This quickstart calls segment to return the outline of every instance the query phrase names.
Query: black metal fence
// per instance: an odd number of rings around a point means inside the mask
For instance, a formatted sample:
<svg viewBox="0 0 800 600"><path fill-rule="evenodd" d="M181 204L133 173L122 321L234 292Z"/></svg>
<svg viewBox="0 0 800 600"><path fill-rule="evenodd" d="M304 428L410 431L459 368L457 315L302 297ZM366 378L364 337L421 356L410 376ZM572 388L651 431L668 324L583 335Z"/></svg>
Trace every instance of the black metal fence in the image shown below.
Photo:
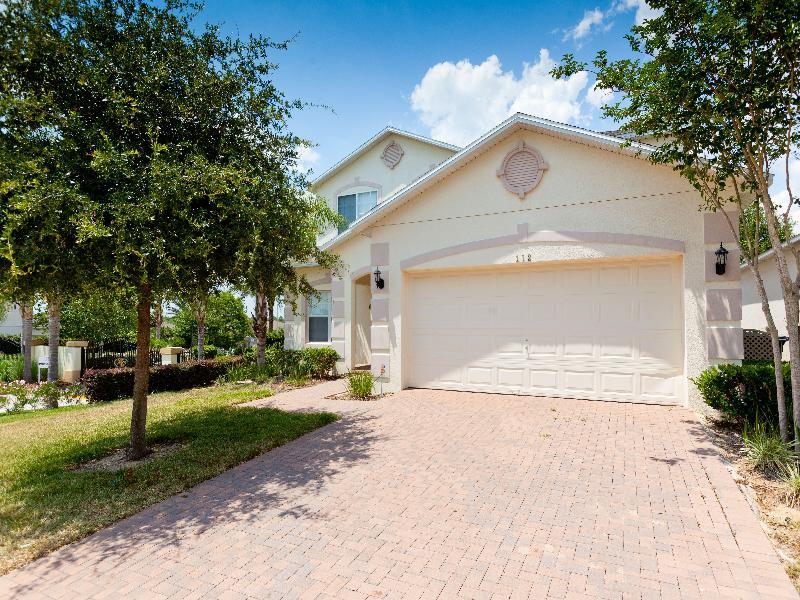
<svg viewBox="0 0 800 600"><path fill-rule="evenodd" d="M104 369L122 367L131 367L135 366L136 350L136 343L125 340L111 340L102 342L93 342L87 347L82 349L82 359L81 374L87 369ZM162 365L162 358L159 349L151 349L149 353L149 366ZM184 363L197 359L192 349L185 349L178 356L178 363Z"/></svg>
<svg viewBox="0 0 800 600"><path fill-rule="evenodd" d="M104 369L120 367L131 367L135 365L136 349L136 343L125 340L112 340L91 344L83 349L82 364L82 371L89 369ZM158 349L151 349L149 359L150 366L161 364L161 356Z"/></svg>

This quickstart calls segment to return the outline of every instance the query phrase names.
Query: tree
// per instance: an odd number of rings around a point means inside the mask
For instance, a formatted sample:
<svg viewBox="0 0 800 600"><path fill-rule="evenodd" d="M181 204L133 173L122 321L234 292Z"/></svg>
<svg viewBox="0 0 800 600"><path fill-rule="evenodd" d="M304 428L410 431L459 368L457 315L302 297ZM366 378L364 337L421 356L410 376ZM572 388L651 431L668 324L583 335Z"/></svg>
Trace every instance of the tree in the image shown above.
<svg viewBox="0 0 800 600"><path fill-rule="evenodd" d="M131 292L137 307L137 346L129 457L137 460L148 453L145 441L149 368L150 312L154 297L180 290L185 282L198 281L203 262L215 277L216 253L236 254L256 205L243 193L252 174L239 158L250 147L268 156L288 136L284 122L299 103L286 101L270 79L274 66L268 59L272 51L286 46L255 35L246 41L221 36L217 27L195 25L196 4L180 0L163 3L143 0L76 0L64 3L44 0L8 0L0 14L0 61L4 85L4 122L15 128L15 106L45 101L49 110L36 114L39 130L47 133L43 145L55 155L58 145L67 148L71 163L54 170L61 192L73 194L69 206L74 212L75 250L93 244L93 274L107 286ZM43 271L58 263L53 256L35 256L31 264ZM45 218L55 218L57 211L43 210Z"/></svg>
<svg viewBox="0 0 800 600"><path fill-rule="evenodd" d="M610 61L605 51L599 51L589 66L567 54L553 73L561 78L589 68L596 74L596 88L617 93L617 98L604 107L604 115L622 123L623 130L635 135L655 137L660 144L650 156L652 162L671 165L697 189L707 209L723 211L754 275L772 339L778 389L782 389L779 344L756 258L760 247L760 227L749 229L752 239L741 239L738 224L731 219L726 209L733 207L743 210L753 201L759 202L771 248L781 247L781 228L787 226L791 206L797 202L787 180L788 203L778 208L769 192L769 168L779 163L788 171L789 162L798 145L800 41L800 3L796 0L647 0L659 15L632 28L627 40L639 58ZM798 329L798 280L791 278L783 251L775 254L783 294L789 337L794 425L800 425L800 333ZM781 435L788 440L789 433L784 396L779 393L778 403ZM800 265L797 249L791 248L795 261ZM795 438L796 447L800 450L800 437Z"/></svg>
<svg viewBox="0 0 800 600"><path fill-rule="evenodd" d="M753 257L751 251L761 254L772 248L768 230L765 224L765 218L763 206L759 203L755 202L743 208L740 217L739 227L740 239L747 240L756 240L753 249L747 242L742 246L743 253L748 252L751 261ZM783 220L781 215L779 230L779 237L782 244L792 238L795 224L792 219ZM746 261L749 257L744 257Z"/></svg>
<svg viewBox="0 0 800 600"><path fill-rule="evenodd" d="M61 335L62 339L83 340L98 342L106 340L127 339L135 337L136 327L136 317L128 299L121 297L115 297L113 293L105 291L90 293L73 298L65 303L61 309ZM43 313L35 315L34 322L36 327L42 328L47 320L47 313Z"/></svg>
<svg viewBox="0 0 800 600"><path fill-rule="evenodd" d="M255 296L255 308L252 322L257 344L257 365L265 364L266 333L271 329L272 311L278 297L295 306L295 298L313 296L318 294L305 277L295 269L296 264L314 263L335 273L340 267L338 257L317 247L317 238L320 233L340 222L339 216L330 209L325 199L308 192L305 179L295 170L296 148L289 148L284 158L284 168L263 171L272 175L255 178L248 193L268 208L259 212L252 223L252 228L239 254L236 275L239 287Z"/></svg>
<svg viewBox="0 0 800 600"><path fill-rule="evenodd" d="M206 342L221 348L230 349L241 347L245 337L251 333L250 324L241 297L229 291L217 291L208 295L206 306ZM172 318L175 336L182 339L182 345L189 347L197 331L197 325L194 307L191 302L178 304L179 309Z"/></svg>

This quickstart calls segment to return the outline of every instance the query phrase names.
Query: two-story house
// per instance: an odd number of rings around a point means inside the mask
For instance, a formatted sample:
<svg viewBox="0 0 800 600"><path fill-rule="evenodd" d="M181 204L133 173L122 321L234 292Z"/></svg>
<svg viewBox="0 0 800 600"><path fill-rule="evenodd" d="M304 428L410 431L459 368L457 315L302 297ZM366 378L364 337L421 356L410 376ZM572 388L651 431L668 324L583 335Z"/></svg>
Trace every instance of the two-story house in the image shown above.
<svg viewBox="0 0 800 600"><path fill-rule="evenodd" d="M303 269L321 295L318 301L299 301L297 315L286 309L287 347L329 345L340 353L340 370L369 366L387 390L416 387L679 404L699 400L690 380L710 364L742 358L740 273L737 247L722 215L699 212L699 195L670 168L647 161L651 146L522 114L516 114L463 149L391 128L385 129L319 177L313 185L347 221L347 227L322 235L319 245L340 255L347 269L336 277L312 265ZM714 252L722 242L729 251L728 268L719 274Z"/></svg>

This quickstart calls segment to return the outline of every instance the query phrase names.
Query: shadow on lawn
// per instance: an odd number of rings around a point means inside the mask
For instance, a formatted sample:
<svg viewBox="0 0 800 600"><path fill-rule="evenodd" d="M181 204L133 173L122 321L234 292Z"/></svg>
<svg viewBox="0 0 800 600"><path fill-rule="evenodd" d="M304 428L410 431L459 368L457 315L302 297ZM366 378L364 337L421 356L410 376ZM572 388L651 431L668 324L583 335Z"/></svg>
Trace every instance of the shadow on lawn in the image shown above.
<svg viewBox="0 0 800 600"><path fill-rule="evenodd" d="M241 525L226 531L229 535L215 551L222 552L245 539L249 529L263 528L270 519L325 518L332 507L326 501L325 484L339 473L369 459L373 446L383 438L373 432L372 422L375 417L351 414L238 466L166 500L23 567L23 572L10 573L12 588L6 590L17 596L35 591L43 577L49 589L60 585L78 570L85 569L88 562L100 577L125 568L127 558L165 559L178 553L180 545L206 533L218 523L236 523ZM0 591L4 585L0 578Z"/></svg>

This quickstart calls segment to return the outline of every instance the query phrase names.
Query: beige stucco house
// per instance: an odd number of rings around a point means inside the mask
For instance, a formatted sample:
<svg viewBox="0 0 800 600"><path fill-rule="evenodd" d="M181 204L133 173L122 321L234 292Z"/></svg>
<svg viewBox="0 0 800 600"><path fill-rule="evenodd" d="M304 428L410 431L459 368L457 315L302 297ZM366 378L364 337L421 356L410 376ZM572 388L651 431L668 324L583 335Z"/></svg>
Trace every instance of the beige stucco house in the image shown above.
<svg viewBox="0 0 800 600"><path fill-rule="evenodd" d="M286 308L287 347L330 345L340 354L342 370L368 365L387 390L416 387L673 404L700 404L690 380L710 364L740 360L742 352L739 252L721 215L701 213L699 195L670 168L653 165L645 159L652 147L636 142L624 147L620 138L518 113L463 149L387 127L317 179L313 185L350 223L344 230L326 232L319 244L340 255L347 269L335 277L312 265L302 267L321 295L319 302L299 301L297 314ZM723 242L730 252L726 273L716 275L714 251Z"/></svg>

